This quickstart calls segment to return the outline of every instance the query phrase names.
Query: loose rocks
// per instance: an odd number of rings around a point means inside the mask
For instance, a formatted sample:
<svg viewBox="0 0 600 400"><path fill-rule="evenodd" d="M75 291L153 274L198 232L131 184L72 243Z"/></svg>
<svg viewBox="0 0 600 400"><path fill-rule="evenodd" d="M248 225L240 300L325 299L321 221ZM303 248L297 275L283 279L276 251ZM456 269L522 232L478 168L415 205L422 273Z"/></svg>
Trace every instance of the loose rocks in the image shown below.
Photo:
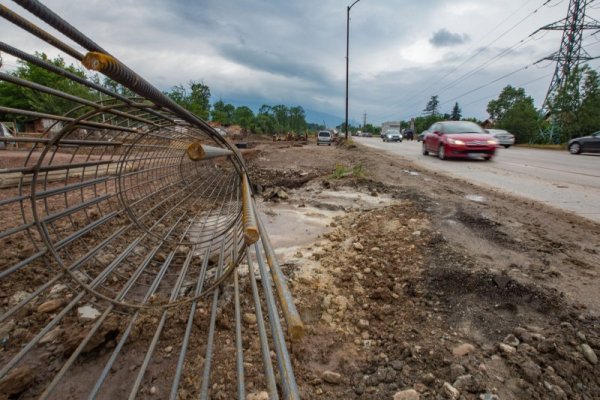
<svg viewBox="0 0 600 400"><path fill-rule="evenodd" d="M40 305L37 310L40 313L50 313L58 309L62 305L62 301L58 299L53 299L55 300L50 300Z"/></svg>
<svg viewBox="0 0 600 400"><path fill-rule="evenodd" d="M34 370L28 366L21 366L11 371L5 378L0 381L0 395L4 394L9 396L18 394L27 388L33 381L35 377L34 374Z"/></svg>
<svg viewBox="0 0 600 400"><path fill-rule="evenodd" d="M260 392L250 393L246 396L246 400L269 400L269 396L267 392L266 391L262 391Z"/></svg>
<svg viewBox="0 0 600 400"><path fill-rule="evenodd" d="M466 343L465 343L455 347L452 351L453 355L458 357L467 355L471 353L476 349L473 345Z"/></svg>
<svg viewBox="0 0 600 400"><path fill-rule="evenodd" d="M245 313L243 316L243 320L246 324L251 325L253 325L257 323L257 318L255 314L251 313Z"/></svg>
<svg viewBox="0 0 600 400"><path fill-rule="evenodd" d="M89 305L84 306L80 307L77 310L79 318L82 320L95 320L101 314L98 310L93 307Z"/></svg>
<svg viewBox="0 0 600 400"><path fill-rule="evenodd" d="M586 359L592 364L595 365L598 363L598 359L595 353L591 347L586 343L581 345L581 350Z"/></svg>
<svg viewBox="0 0 600 400"><path fill-rule="evenodd" d="M460 392L450 384L448 382L444 382L442 390L447 397L447 398L451 400L455 400L459 399L460 395Z"/></svg>
<svg viewBox="0 0 600 400"><path fill-rule="evenodd" d="M322 376L321 378L326 382L332 384L337 384L341 383L342 377L340 374L332 371L326 370L328 371L323 372Z"/></svg>
<svg viewBox="0 0 600 400"><path fill-rule="evenodd" d="M417 391L413 389L407 389L409 390L404 390L396 393L393 398L393 400L417 400L421 399Z"/></svg>
<svg viewBox="0 0 600 400"><path fill-rule="evenodd" d="M498 346L499 350L506 355L512 354L516 352L516 349L513 347L504 343L499 343Z"/></svg>

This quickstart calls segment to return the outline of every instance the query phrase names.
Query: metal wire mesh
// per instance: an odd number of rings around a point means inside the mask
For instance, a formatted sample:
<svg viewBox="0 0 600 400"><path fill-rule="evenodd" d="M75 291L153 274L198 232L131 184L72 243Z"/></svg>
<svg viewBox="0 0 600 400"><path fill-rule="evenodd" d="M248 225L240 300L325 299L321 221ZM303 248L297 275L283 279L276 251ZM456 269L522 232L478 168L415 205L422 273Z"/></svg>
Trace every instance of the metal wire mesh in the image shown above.
<svg viewBox="0 0 600 400"><path fill-rule="evenodd" d="M101 72L138 95L130 98L93 82L94 75L82 76L0 41L0 52L70 80L70 84L84 88L89 96L77 96L62 88L40 85L0 69L0 81L32 91L40 98L59 100L71 111L57 115L45 109L43 100L38 107L11 108L0 103L0 120L15 118L39 121L45 127L40 135L0 137L6 162L0 172L0 325L0 395L27 398L132 398L150 396L161 390L160 398L206 398L219 387L219 372L232 366L221 360L213 362L215 351L234 359L237 398L245 398L244 355L262 363L255 387L263 387L271 398L298 398L297 390L279 316L283 314L292 340L302 335L302 326L262 223L256 214L243 160L236 150L206 123L171 100L38 1L14 1L89 52L85 55L1 4L0 16L90 68ZM258 321L243 332L242 311L251 309ZM221 320L231 320L235 328L219 336L215 333ZM278 379L273 371L270 348L275 349ZM247 342L257 339L254 357ZM236 270L243 259L245 271Z"/></svg>

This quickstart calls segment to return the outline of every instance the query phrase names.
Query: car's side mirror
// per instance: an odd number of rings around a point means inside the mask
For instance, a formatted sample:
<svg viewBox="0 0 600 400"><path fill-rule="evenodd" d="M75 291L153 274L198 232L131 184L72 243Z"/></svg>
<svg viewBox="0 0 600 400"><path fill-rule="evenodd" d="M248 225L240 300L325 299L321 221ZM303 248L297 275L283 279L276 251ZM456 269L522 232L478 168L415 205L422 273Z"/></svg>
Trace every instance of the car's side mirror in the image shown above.
<svg viewBox="0 0 600 400"><path fill-rule="evenodd" d="M434 131L433 133L439 136L443 135L442 134L442 132L438 131Z"/></svg>

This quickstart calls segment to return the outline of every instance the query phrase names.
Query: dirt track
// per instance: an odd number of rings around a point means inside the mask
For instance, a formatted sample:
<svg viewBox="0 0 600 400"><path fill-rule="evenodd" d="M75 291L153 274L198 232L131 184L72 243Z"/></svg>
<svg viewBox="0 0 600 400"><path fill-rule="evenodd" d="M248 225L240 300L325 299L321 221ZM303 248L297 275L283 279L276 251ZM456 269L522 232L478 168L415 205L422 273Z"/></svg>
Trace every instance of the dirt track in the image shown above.
<svg viewBox="0 0 600 400"><path fill-rule="evenodd" d="M600 399L600 375L591 350L600 351L598 282L600 225L534 203L447 179L367 148L354 148L276 145L260 147L249 162L255 183L263 190L273 185L286 188L286 207L321 209L323 221L329 221L327 232L310 244L283 253L296 301L308 327L308 337L293 347L298 381L304 398L427 399L447 398L486 399ZM340 192L341 199L350 196L381 199L375 202L324 202L320 196L329 191ZM337 163L345 166L348 173L359 164L364 176L331 177ZM339 212L331 221L331 209ZM278 204L270 212L277 214Z"/></svg>

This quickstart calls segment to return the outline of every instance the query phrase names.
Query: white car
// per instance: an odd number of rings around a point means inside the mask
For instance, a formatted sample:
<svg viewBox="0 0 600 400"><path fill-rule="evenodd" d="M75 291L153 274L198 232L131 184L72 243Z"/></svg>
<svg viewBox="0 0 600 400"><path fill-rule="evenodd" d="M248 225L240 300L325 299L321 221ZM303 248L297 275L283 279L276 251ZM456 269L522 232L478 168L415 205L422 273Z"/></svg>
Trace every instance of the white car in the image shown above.
<svg viewBox="0 0 600 400"><path fill-rule="evenodd" d="M500 145L506 147L504 148L508 148L513 145L514 145L515 141L515 136L509 132L505 130L499 129L486 129L487 132L492 135L498 140L499 144Z"/></svg>
<svg viewBox="0 0 600 400"><path fill-rule="evenodd" d="M317 145L324 144L326 144L330 146L333 140L333 139L332 135L330 131L319 131L317 137Z"/></svg>

